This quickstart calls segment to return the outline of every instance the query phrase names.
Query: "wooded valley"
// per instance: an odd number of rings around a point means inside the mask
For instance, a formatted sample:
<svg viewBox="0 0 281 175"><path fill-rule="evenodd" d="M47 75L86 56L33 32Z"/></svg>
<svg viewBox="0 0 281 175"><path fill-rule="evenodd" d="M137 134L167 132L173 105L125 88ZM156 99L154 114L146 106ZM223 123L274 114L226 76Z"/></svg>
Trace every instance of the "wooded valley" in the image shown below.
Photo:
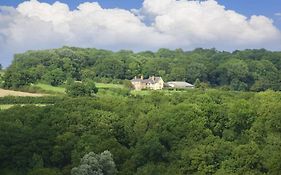
<svg viewBox="0 0 281 175"><path fill-rule="evenodd" d="M250 50L230 52L220 52L213 49L197 49L186 53L179 49L174 51L162 49L156 52L146 52L134 53L130 51L113 52L104 50L64 47L59 49L39 51L31 51L21 54L17 54L11 66L3 71L1 83L2 88L13 90L39 91L44 95L39 97L14 97L10 96L0 97L0 174L7 175L162 175L202 174L207 175L214 174L218 175L233 174L243 175L252 174L260 174L278 175L281 171L281 80L281 53L262 50ZM166 81L184 81L191 82L200 81L202 86L198 86L194 89L176 90L153 90L133 91L128 80L140 75L147 77L153 75L162 77Z"/></svg>

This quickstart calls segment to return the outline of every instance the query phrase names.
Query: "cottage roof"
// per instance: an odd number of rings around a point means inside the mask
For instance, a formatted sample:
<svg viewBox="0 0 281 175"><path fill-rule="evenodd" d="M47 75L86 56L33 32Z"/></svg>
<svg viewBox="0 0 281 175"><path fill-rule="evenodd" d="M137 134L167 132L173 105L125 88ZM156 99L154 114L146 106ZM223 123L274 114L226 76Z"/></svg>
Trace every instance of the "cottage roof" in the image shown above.
<svg viewBox="0 0 281 175"><path fill-rule="evenodd" d="M147 79L136 78L131 80L131 82L135 82L146 83L154 84L159 82L162 78L160 77L151 77Z"/></svg>

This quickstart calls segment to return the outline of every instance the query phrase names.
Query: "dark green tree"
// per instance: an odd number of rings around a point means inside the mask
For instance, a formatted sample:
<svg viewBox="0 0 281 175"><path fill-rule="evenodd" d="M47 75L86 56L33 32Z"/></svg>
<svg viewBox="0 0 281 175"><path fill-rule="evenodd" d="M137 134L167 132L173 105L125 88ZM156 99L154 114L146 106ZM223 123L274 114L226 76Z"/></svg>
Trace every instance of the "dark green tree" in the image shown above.
<svg viewBox="0 0 281 175"><path fill-rule="evenodd" d="M195 82L194 83L195 88L200 88L201 82L198 78L197 78Z"/></svg>
<svg viewBox="0 0 281 175"><path fill-rule="evenodd" d="M55 69L50 71L46 73L43 77L43 79L51 85L54 86L58 86L63 84L66 79L66 77L64 73L61 69L57 68Z"/></svg>
<svg viewBox="0 0 281 175"><path fill-rule="evenodd" d="M68 85L67 84L66 93L70 96L74 97L83 96L93 96L98 92L98 88L95 85L94 81L90 80L89 81L83 82L74 82Z"/></svg>

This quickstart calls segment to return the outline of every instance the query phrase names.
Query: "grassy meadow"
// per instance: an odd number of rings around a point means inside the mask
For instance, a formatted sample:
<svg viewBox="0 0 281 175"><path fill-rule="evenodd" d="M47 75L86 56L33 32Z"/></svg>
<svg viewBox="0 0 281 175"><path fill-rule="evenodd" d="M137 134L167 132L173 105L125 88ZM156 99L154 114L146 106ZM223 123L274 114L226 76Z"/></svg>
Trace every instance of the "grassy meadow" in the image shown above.
<svg viewBox="0 0 281 175"><path fill-rule="evenodd" d="M65 87L57 86L59 87L52 86L47 84L39 83L37 84L36 84L33 86L41 89L46 92L54 93L59 94L65 94Z"/></svg>
<svg viewBox="0 0 281 175"><path fill-rule="evenodd" d="M109 84L105 83L96 83L96 87L102 89L115 89L122 88L120 89L124 88L124 86L120 84L116 84L108 83Z"/></svg>

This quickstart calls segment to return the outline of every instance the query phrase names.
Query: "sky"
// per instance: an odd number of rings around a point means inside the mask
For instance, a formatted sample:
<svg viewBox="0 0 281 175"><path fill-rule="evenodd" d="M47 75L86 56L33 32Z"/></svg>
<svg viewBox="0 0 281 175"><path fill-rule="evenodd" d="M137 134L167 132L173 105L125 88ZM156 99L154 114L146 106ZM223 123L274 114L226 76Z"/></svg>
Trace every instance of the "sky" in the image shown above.
<svg viewBox="0 0 281 175"><path fill-rule="evenodd" d="M126 49L130 49L135 51L148 50L156 50L163 47L172 49L179 48L186 50L190 50L199 47L231 51L239 49L244 49L265 48L271 50L281 50L281 0L208 0L204 1L172 0L65 0L32 0L28 1L14 0L0 0L0 64L7 66L10 64L14 54L24 52L28 50L47 49L60 47L65 45L83 47L93 47L113 50Z"/></svg>

